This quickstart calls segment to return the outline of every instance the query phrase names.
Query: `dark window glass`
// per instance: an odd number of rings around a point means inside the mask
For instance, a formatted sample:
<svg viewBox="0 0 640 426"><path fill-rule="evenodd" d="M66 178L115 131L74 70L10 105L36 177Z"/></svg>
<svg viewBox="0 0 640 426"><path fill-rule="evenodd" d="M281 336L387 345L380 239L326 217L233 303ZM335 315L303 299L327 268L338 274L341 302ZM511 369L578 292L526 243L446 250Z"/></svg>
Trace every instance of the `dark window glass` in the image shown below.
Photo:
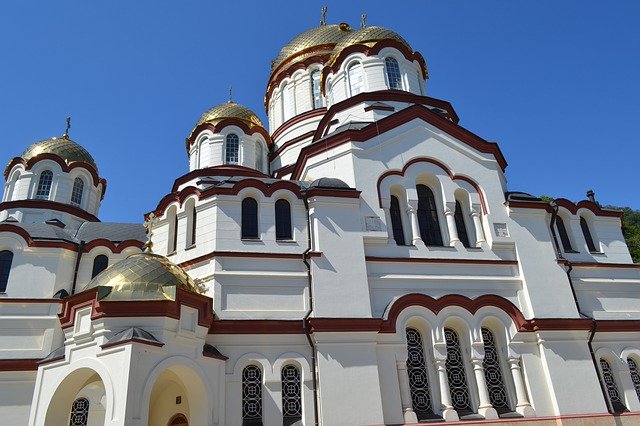
<svg viewBox="0 0 640 426"><path fill-rule="evenodd" d="M287 426L295 424L301 420L302 416L301 391L301 381L300 372L298 368L292 365L287 365L282 370L282 399L283 425Z"/></svg>
<svg viewBox="0 0 640 426"><path fill-rule="evenodd" d="M408 356L407 363L407 372L409 379L409 384L413 409L419 421L436 418L432 408L432 402L428 378L427 363L424 352L423 342L420 334L418 330L411 328L407 328L406 331Z"/></svg>
<svg viewBox="0 0 640 426"><path fill-rule="evenodd" d="M455 207L455 211L454 215L457 232L460 240L464 247L470 247L469 239L468 236L462 211L461 204L459 201L456 201Z"/></svg>
<svg viewBox="0 0 640 426"><path fill-rule="evenodd" d="M290 205L288 201L283 199L278 199L275 204L276 235L276 240L292 240L291 217L291 212Z"/></svg>
<svg viewBox="0 0 640 426"><path fill-rule="evenodd" d="M258 206L256 200L252 198L245 198L242 202L241 235L243 239L258 239Z"/></svg>
<svg viewBox="0 0 640 426"><path fill-rule="evenodd" d="M443 245L434 194L430 188L424 185L418 185L416 186L418 198L418 219L421 237L425 244L429 246L441 246Z"/></svg>
<svg viewBox="0 0 640 426"><path fill-rule="evenodd" d="M595 252L599 251L596 248L592 237L587 223L584 217L580 217L580 223L584 237L590 252Z"/></svg>
<svg viewBox="0 0 640 426"><path fill-rule="evenodd" d="M40 177L35 198L40 199L48 199L52 185L53 175L52 171L46 170L41 173Z"/></svg>
<svg viewBox="0 0 640 426"><path fill-rule="evenodd" d="M257 366L251 365L244 368L242 375L242 403L243 425L262 425L262 378L261 371Z"/></svg>
<svg viewBox="0 0 640 426"><path fill-rule="evenodd" d="M89 403L88 399L84 398L78 398L73 402L71 412L69 426L87 426L88 422L89 408Z"/></svg>
<svg viewBox="0 0 640 426"><path fill-rule="evenodd" d="M602 378L606 388L609 399L613 409L617 413L622 412L627 410L621 398L617 385L615 381L609 364L606 360L601 358L600 362L602 373Z"/></svg>
<svg viewBox="0 0 640 426"><path fill-rule="evenodd" d="M174 219L173 230L171 238L172 238L171 243L171 253L175 253L177 249L177 240L178 222L177 211L174 217Z"/></svg>
<svg viewBox="0 0 640 426"><path fill-rule="evenodd" d="M190 244L195 246L196 242L196 236L197 218L197 214L195 205L194 205L191 211L191 240Z"/></svg>
<svg viewBox="0 0 640 426"><path fill-rule="evenodd" d="M94 258L92 274L92 278L94 277L104 270L108 267L108 257L105 255L99 255Z"/></svg>
<svg viewBox="0 0 640 426"><path fill-rule="evenodd" d="M7 286L12 263L13 255L12 251L0 251L0 293L5 293Z"/></svg>
<svg viewBox="0 0 640 426"><path fill-rule="evenodd" d="M72 190L71 204L78 207L81 205L84 185L84 182L79 178L75 178L74 183Z"/></svg>
<svg viewBox="0 0 640 426"><path fill-rule="evenodd" d="M392 195L390 205L390 211L391 221L393 231L393 235L397 245L405 245L405 241L403 228L399 201L397 197Z"/></svg>
<svg viewBox="0 0 640 426"><path fill-rule="evenodd" d="M451 329L445 328L445 337L447 352L447 358L445 363L450 390L452 404L460 416L467 415L473 413L467 380L462 351L457 333Z"/></svg>
<svg viewBox="0 0 640 426"><path fill-rule="evenodd" d="M398 63L394 58L389 57L385 59L385 65L388 82L390 89L395 89L402 90L402 79Z"/></svg>
<svg viewBox="0 0 640 426"><path fill-rule="evenodd" d="M556 218L556 227L558 231L562 244L563 248L565 252L572 252L573 250L567 231L562 218L558 215Z"/></svg>
<svg viewBox="0 0 640 426"><path fill-rule="evenodd" d="M483 362L484 373L491 404L496 410L500 414L506 413L511 411L508 396L504 382L497 349L495 338L492 332L486 328L481 329L484 346L484 351L485 355Z"/></svg>
<svg viewBox="0 0 640 426"><path fill-rule="evenodd" d="M239 161L239 139L237 135L233 134L229 134L226 138L225 151L225 163L230 164L237 164Z"/></svg>

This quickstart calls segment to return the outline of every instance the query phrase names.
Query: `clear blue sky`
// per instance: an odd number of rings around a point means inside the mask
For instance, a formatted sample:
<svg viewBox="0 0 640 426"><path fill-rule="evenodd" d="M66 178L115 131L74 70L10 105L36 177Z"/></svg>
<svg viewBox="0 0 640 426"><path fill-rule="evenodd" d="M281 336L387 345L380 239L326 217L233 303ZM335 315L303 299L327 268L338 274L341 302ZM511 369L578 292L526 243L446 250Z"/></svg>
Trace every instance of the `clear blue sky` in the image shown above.
<svg viewBox="0 0 640 426"><path fill-rule="evenodd" d="M368 14L367 23L396 30L426 58L430 73L426 94L450 101L461 118L460 124L486 139L498 142L509 164L507 171L509 189L580 200L588 188L593 188L600 203L640 208L638 173L640 148L640 1L409 1L289 1L285 2L159 1L32 1L4 1L0 15L0 161L7 162L35 141L64 133L66 115L73 116L72 138L91 151L109 185L100 215L103 221L139 222L171 188L174 179L189 171L184 140L203 111L226 100L229 83L234 86L234 100L253 109L266 123L263 101L270 63L285 43L301 32L318 24L321 5L328 4L328 23L346 22L358 27L362 11Z"/></svg>

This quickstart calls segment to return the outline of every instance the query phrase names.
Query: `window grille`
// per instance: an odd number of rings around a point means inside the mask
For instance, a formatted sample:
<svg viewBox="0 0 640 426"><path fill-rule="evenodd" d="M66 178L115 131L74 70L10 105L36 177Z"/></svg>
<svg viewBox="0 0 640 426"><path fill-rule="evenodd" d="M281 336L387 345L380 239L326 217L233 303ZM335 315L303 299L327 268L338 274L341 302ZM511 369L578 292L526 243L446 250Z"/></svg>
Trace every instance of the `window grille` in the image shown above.
<svg viewBox="0 0 640 426"><path fill-rule="evenodd" d="M640 375L636 362L631 358L627 358L627 360L629 367L630 374L635 390L639 400L640 400Z"/></svg>
<svg viewBox="0 0 640 426"><path fill-rule="evenodd" d="M257 366L251 365L244 368L242 375L242 403L243 425L262 425L262 376L261 371Z"/></svg>
<svg viewBox="0 0 640 426"><path fill-rule="evenodd" d="M599 250L597 250L595 245L587 223L585 218L584 217L580 217L580 223L584 237L588 247L589 252L596 252Z"/></svg>
<svg viewBox="0 0 640 426"><path fill-rule="evenodd" d="M396 59L389 57L385 59L385 65L387 78L390 89L395 89L402 90L402 79L398 63Z"/></svg>
<svg viewBox="0 0 640 426"><path fill-rule="evenodd" d="M419 184L416 187L418 198L418 221L422 240L429 246L443 246L435 198L433 192L428 186Z"/></svg>
<svg viewBox="0 0 640 426"><path fill-rule="evenodd" d="M409 384L413 410L420 421L436 417L433 411L428 378L428 371L426 366L426 362L423 343L420 332L412 328L407 328L406 331L408 356L407 363L407 371L409 379Z"/></svg>
<svg viewBox="0 0 640 426"><path fill-rule="evenodd" d="M610 401L614 412L621 412L626 411L626 407L624 405L622 401L609 364L605 359L601 358L600 363L602 372L602 376L607 392Z"/></svg>
<svg viewBox="0 0 640 426"><path fill-rule="evenodd" d="M454 215L455 223L458 235L459 238L464 247L470 247L470 245L467 231L462 211L461 204L459 201L456 201L455 206L455 210Z"/></svg>
<svg viewBox="0 0 640 426"><path fill-rule="evenodd" d="M238 164L239 160L239 137L235 134L230 134L226 136L225 151L225 163L230 164Z"/></svg>
<svg viewBox="0 0 640 426"><path fill-rule="evenodd" d="M319 108L324 106L324 102L321 91L320 84L320 80L321 74L320 70L316 70L311 73L311 88L313 103L313 109Z"/></svg>
<svg viewBox="0 0 640 426"><path fill-rule="evenodd" d="M52 185L53 175L52 171L46 170L41 173L40 177L35 198L38 199L48 199L49 197Z"/></svg>
<svg viewBox="0 0 640 426"><path fill-rule="evenodd" d="M484 346L484 352L485 354L483 362L484 373L491 404L499 414L510 412L511 410L500 364L495 338L492 332L489 329L483 328L481 329Z"/></svg>
<svg viewBox="0 0 640 426"><path fill-rule="evenodd" d="M573 250L563 219L558 215L556 218L556 227L558 231L564 251L567 252L572 252Z"/></svg>
<svg viewBox="0 0 640 426"><path fill-rule="evenodd" d="M287 365L282 370L282 405L284 425L291 425L301 420L302 416L301 389L301 381L300 370L296 367L292 365Z"/></svg>
<svg viewBox="0 0 640 426"><path fill-rule="evenodd" d="M69 426L87 426L88 422L89 408L89 403L88 399L84 398L78 398L73 402L71 412Z"/></svg>
<svg viewBox="0 0 640 426"><path fill-rule="evenodd" d="M390 210L391 222L393 233L394 238L397 245L405 245L404 231L403 230L402 219L399 201L397 197L392 195L390 205Z"/></svg>
<svg viewBox="0 0 640 426"><path fill-rule="evenodd" d="M108 257L105 255L99 255L94 258L92 274L92 278L93 278L108 267Z"/></svg>
<svg viewBox="0 0 640 426"><path fill-rule="evenodd" d="M7 285L12 263L13 255L12 251L0 251L0 293L6 292Z"/></svg>
<svg viewBox="0 0 640 426"><path fill-rule="evenodd" d="M241 237L244 239L258 239L258 206L256 200L250 197L243 199L242 203L241 232Z"/></svg>
<svg viewBox="0 0 640 426"><path fill-rule="evenodd" d="M353 63L348 69L348 76L350 88L351 96L356 95L364 91L364 75L362 65L359 63Z"/></svg>
<svg viewBox="0 0 640 426"><path fill-rule="evenodd" d="M84 185L84 183L81 178L75 178L72 190L71 203L73 205L78 207L81 205L83 193Z"/></svg>
<svg viewBox="0 0 640 426"><path fill-rule="evenodd" d="M255 146L255 167L258 171L263 172L264 164L264 153L262 143L258 140Z"/></svg>
<svg viewBox="0 0 640 426"><path fill-rule="evenodd" d="M291 212L290 205L288 201L283 199L278 199L275 204L276 235L276 240L292 240L291 217Z"/></svg>
<svg viewBox="0 0 640 426"><path fill-rule="evenodd" d="M457 334L454 330L445 328L445 338L447 350L447 358L445 363L449 385L452 404L460 416L467 415L473 413L469 392L462 351L460 346L460 342Z"/></svg>

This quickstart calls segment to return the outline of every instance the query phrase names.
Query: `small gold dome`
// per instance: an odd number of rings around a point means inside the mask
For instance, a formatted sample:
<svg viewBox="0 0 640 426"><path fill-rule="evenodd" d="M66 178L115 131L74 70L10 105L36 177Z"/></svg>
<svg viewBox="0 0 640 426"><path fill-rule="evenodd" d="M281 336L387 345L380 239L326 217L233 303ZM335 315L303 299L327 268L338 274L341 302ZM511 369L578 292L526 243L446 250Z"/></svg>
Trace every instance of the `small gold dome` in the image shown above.
<svg viewBox="0 0 640 426"><path fill-rule="evenodd" d="M175 300L177 288L197 293L198 289L191 277L181 268L162 256L150 253L136 253L121 261L116 263L100 273L90 281L85 290L98 288L98 300L120 301L171 300Z"/></svg>
<svg viewBox="0 0 640 426"><path fill-rule="evenodd" d="M314 47L326 47L326 53L330 53L333 47L338 43L346 36L353 32L347 23L338 25L322 25L308 30L300 34L294 38L283 47L277 57L272 63L271 70L272 72L287 59L300 54L305 51ZM314 51L314 55L319 52Z"/></svg>
<svg viewBox="0 0 640 426"><path fill-rule="evenodd" d="M332 64L343 50L350 46L357 44L364 44L370 47L374 45L377 42L383 40L394 40L399 42L406 46L412 53L413 51L411 47L404 38L395 32L385 28L377 26L370 26L352 32L341 40L335 47L328 64Z"/></svg>
<svg viewBox="0 0 640 426"><path fill-rule="evenodd" d="M94 160L87 150L66 136L58 138L53 138L40 141L33 144L26 149L21 156L26 162L41 154L52 154L57 156L64 160L68 165L75 162L84 162L93 166L97 172L98 168Z"/></svg>
<svg viewBox="0 0 640 426"><path fill-rule="evenodd" d="M215 125L222 121L222 120L232 118L241 120L250 126L256 125L265 128L258 116L249 109L239 104L232 102L227 102L213 107L204 113L199 120L194 128L204 123L208 123Z"/></svg>

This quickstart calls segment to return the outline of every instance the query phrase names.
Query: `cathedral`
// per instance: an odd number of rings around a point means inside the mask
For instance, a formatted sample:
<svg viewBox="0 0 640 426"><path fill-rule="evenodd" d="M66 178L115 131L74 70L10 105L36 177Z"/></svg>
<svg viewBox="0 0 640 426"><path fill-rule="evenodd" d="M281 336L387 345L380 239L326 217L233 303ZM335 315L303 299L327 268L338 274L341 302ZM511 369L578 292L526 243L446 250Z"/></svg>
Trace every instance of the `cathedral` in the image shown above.
<svg viewBox="0 0 640 426"><path fill-rule="evenodd" d="M551 202L506 187L506 160L498 146L465 129L451 103L428 96L426 59L398 33L380 26L322 23L292 38L272 60L264 100L268 123L232 98L204 112L184 141L189 170L135 223L103 223L98 216L109 178L100 174L100 163L69 132L33 143L7 164L0 213L0 417L5 425L97 426L242 425L391 425L463 421L467 424L588 425L640 424L640 265L633 263L621 231L621 212L601 208L590 191L584 201L557 199Z"/></svg>

